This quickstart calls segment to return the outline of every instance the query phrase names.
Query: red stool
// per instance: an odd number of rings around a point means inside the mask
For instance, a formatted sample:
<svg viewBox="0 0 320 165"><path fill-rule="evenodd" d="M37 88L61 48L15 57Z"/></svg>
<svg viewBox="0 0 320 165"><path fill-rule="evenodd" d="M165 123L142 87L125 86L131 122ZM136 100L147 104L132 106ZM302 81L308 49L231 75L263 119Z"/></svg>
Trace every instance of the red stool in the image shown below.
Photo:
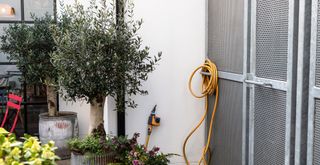
<svg viewBox="0 0 320 165"><path fill-rule="evenodd" d="M15 95L10 93L8 97L7 106L6 105L6 110L3 121L2 122L1 127L4 127L7 119L9 110L16 110L16 115L15 115L13 124L10 130L10 133L12 133L16 126L18 118L20 111L22 101L22 97Z"/></svg>

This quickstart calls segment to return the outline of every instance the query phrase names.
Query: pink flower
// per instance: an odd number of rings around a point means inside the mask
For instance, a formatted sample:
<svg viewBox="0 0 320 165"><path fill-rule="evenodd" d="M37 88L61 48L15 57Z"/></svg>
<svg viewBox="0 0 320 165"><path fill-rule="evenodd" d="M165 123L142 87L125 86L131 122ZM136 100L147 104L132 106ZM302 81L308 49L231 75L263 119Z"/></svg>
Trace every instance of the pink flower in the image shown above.
<svg viewBox="0 0 320 165"><path fill-rule="evenodd" d="M138 152L134 152L133 156L136 157L140 156L139 155L139 153Z"/></svg>

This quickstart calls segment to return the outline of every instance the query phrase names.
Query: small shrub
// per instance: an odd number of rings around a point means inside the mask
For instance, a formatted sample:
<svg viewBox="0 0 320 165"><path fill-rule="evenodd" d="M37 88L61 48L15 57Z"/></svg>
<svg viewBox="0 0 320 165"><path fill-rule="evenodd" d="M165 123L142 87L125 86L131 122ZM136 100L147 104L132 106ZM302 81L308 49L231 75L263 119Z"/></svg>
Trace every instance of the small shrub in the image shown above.
<svg viewBox="0 0 320 165"><path fill-rule="evenodd" d="M103 145L100 143L99 138L92 136L88 136L83 139L75 138L76 139L71 139L68 143L70 150L77 154L79 154L83 155L92 153L96 155L102 155L104 154L103 149Z"/></svg>
<svg viewBox="0 0 320 165"><path fill-rule="evenodd" d="M154 147L151 151L147 151L143 145L138 144L137 140L140 134L136 133L130 140L126 137L108 137L104 140L101 140L101 137L94 133L83 139L74 139L70 140L68 144L70 149L77 154L88 155L112 155L113 161L117 163L109 163L109 165L167 165L171 161L167 158L176 154L165 154L161 153L159 147Z"/></svg>
<svg viewBox="0 0 320 165"><path fill-rule="evenodd" d="M51 141L47 144L41 145L38 138L31 136L27 135L23 138L24 142L17 141L14 134L10 134L2 128L0 128L0 165L22 165L26 164L35 165L56 165L55 161L60 158L55 155L54 151L56 148L53 141Z"/></svg>

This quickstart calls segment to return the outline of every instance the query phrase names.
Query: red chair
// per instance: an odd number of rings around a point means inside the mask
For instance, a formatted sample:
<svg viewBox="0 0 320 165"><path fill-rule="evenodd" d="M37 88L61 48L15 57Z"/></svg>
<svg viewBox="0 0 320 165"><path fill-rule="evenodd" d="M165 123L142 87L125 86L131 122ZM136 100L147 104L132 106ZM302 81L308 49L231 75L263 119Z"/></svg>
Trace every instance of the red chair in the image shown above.
<svg viewBox="0 0 320 165"><path fill-rule="evenodd" d="M16 126L18 118L20 111L22 101L22 97L15 95L10 93L8 97L7 106L6 105L6 110L3 121L2 122L1 127L4 127L7 120L8 114L10 109L11 110L16 110L16 115L15 115L13 124L10 130L10 133L12 133Z"/></svg>

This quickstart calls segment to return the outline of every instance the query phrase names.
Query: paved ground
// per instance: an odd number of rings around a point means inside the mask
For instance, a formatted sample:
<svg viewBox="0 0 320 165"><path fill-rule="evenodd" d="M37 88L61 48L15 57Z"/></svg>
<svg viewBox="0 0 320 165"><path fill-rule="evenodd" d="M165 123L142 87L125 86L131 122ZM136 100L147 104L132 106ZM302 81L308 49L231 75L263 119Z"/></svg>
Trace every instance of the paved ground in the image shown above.
<svg viewBox="0 0 320 165"><path fill-rule="evenodd" d="M70 165L70 160L60 160L62 161L58 161L57 164L60 165Z"/></svg>

